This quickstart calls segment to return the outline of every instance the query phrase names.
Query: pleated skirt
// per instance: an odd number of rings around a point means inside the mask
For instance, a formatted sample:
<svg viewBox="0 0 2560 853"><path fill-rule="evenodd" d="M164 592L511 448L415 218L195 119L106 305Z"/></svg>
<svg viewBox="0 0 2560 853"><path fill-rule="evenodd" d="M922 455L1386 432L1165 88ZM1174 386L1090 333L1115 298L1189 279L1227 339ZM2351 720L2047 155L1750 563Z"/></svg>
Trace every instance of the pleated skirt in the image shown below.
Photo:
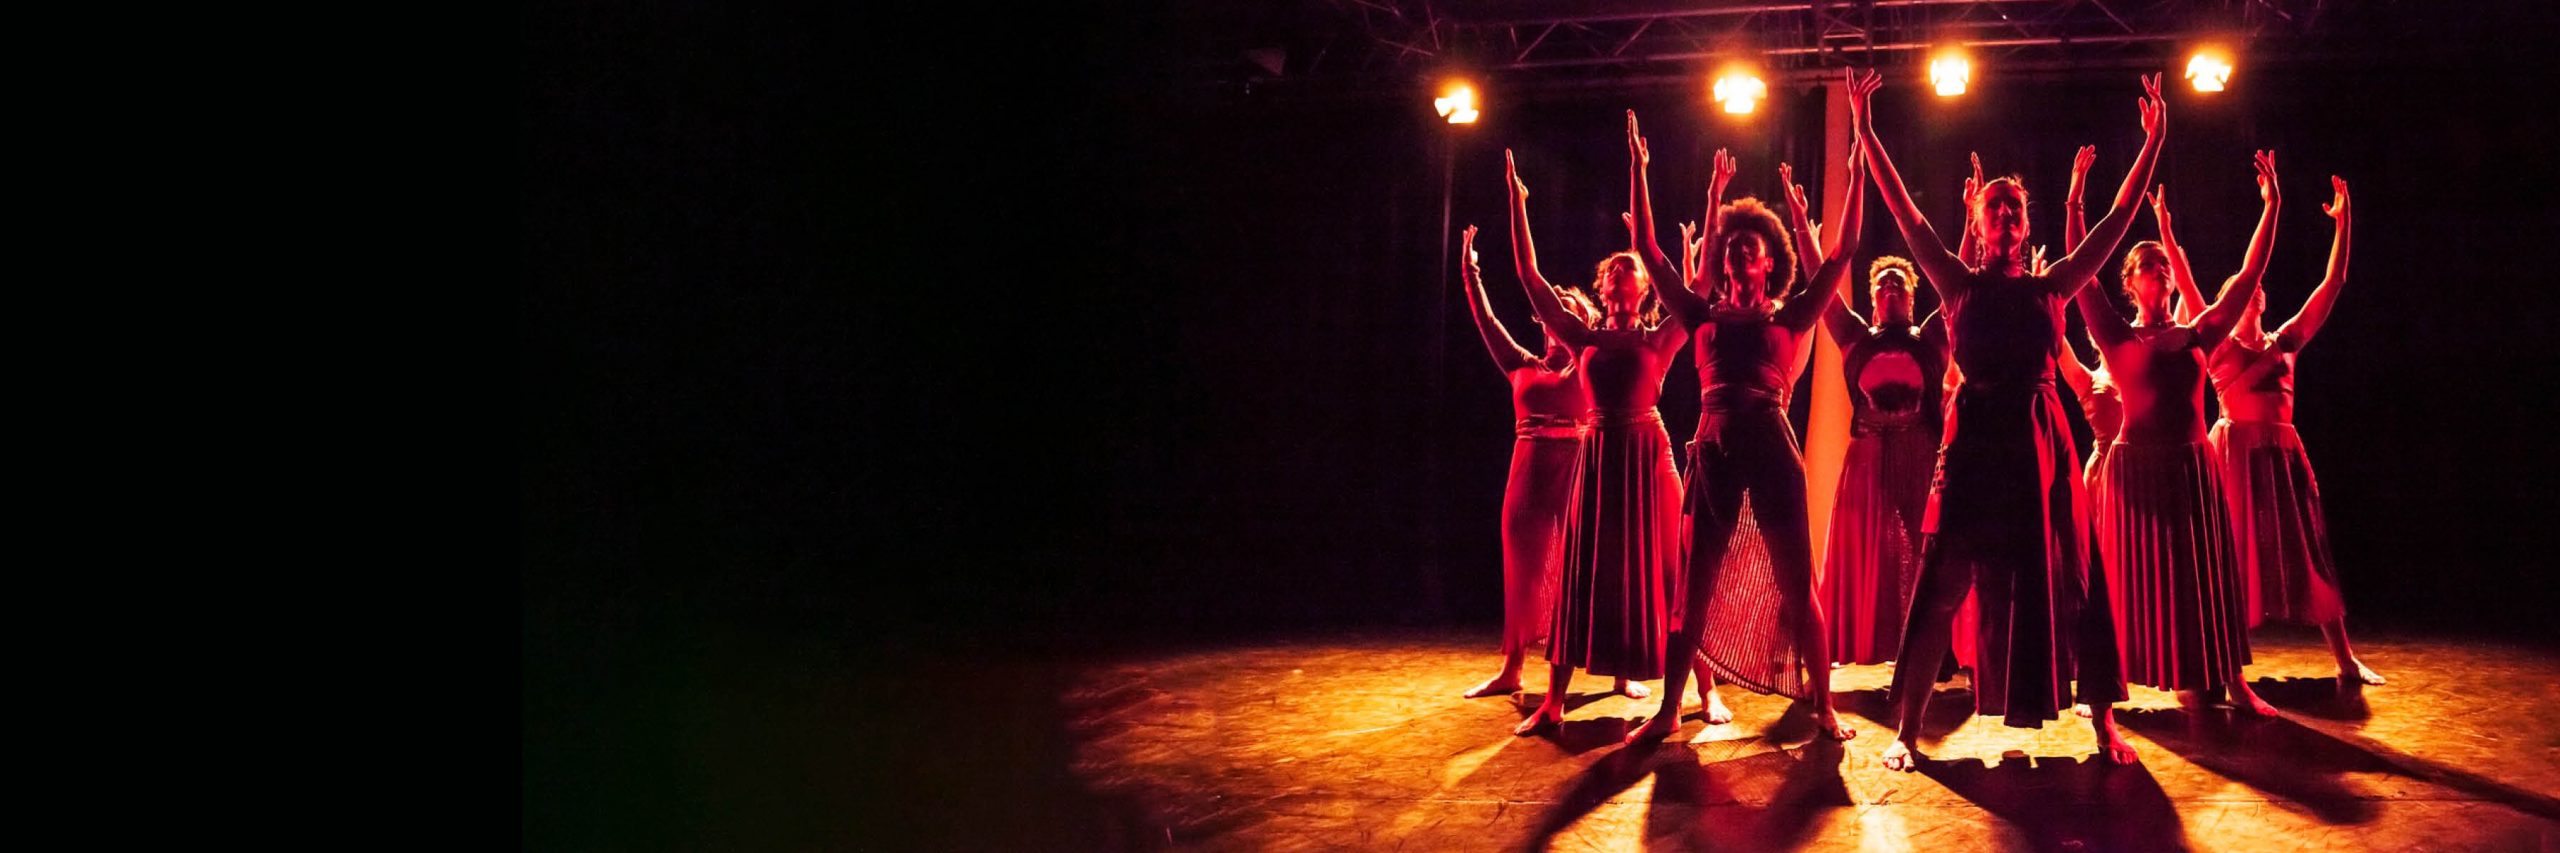
<svg viewBox="0 0 2560 853"><path fill-rule="evenodd" d="M2116 443L2111 446L2096 475L2094 513L2105 572L2113 592L2119 651L2127 681L2166 690L2210 690L2220 688L2249 661L2246 581L2231 536L2220 468L2206 443Z"/></svg>
<svg viewBox="0 0 2560 853"><path fill-rule="evenodd" d="M1641 680L1662 677L1667 617L1665 581L1681 564L1680 480L1658 410L1632 414L1603 413L1583 445L1581 472L1551 611L1548 659L1599 675Z"/></svg>
<svg viewBox="0 0 2560 853"><path fill-rule="evenodd" d="M1935 425L1916 425L1853 436L1847 449L1834 501L1816 596L1823 602L1833 662L1851 664L1880 664L1894 657L1917 579L1923 520L1938 446Z"/></svg>
<svg viewBox="0 0 2560 853"><path fill-rule="evenodd" d="M2224 420L2214 425L2208 440L2220 463L2232 530L2248 594L2245 609L2252 627L2267 621L2311 625L2325 624L2343 616L2343 604L2328 540L2318 484L2298 434L2291 424Z"/></svg>
<svg viewBox="0 0 2560 853"><path fill-rule="evenodd" d="M1503 648L1506 655L1546 640L1553 593L1563 555L1568 520L1574 504L1582 462L1583 438L1570 429L1538 431L1525 429L1515 443L1504 496L1501 525L1504 559L1504 615Z"/></svg>

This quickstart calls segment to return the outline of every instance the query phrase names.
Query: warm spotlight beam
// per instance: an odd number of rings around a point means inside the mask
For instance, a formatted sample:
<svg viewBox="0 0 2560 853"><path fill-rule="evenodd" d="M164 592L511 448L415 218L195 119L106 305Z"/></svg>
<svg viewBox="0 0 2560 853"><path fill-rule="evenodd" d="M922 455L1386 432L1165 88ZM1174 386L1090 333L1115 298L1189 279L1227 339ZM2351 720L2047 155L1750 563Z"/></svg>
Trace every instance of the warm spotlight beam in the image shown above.
<svg viewBox="0 0 2560 853"><path fill-rule="evenodd" d="M1451 124L1467 124L1475 122L1480 115L1476 105L1476 97L1471 87L1465 84L1452 84L1442 97L1436 98L1433 103L1436 112Z"/></svg>
<svg viewBox="0 0 2560 853"><path fill-rule="evenodd" d="M1718 78L1713 85L1713 99L1729 114L1748 114L1754 111L1758 102L1767 97L1767 84L1758 76L1746 73L1731 73Z"/></svg>
<svg viewBox="0 0 2560 853"><path fill-rule="evenodd" d="M2234 67L2227 54L2208 49L2199 51L2192 56L2185 69L2184 75L2197 92L2219 92L2225 90Z"/></svg>
<svg viewBox="0 0 2560 853"><path fill-rule="evenodd" d="M1967 91L1970 72L1969 61L1963 56L1950 53L1933 58L1930 63L1929 74L1936 94L1943 97L1961 95Z"/></svg>

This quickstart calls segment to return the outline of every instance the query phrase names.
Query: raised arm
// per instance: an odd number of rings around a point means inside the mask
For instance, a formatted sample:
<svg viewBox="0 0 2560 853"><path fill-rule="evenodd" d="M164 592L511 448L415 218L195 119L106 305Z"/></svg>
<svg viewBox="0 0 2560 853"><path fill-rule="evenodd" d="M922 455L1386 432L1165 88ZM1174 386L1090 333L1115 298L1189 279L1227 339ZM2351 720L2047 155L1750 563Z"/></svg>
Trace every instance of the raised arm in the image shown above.
<svg viewBox="0 0 2560 853"><path fill-rule="evenodd" d="M1835 243L1821 264L1803 281L1780 309L1779 321L1790 329L1807 330L1835 304L1845 309L1846 298L1839 293L1846 282L1861 237L1865 177L1864 161L1853 146L1848 162L1841 217ZM1804 202L1802 188L1789 181L1791 203L1801 206ZM1808 227L1799 241L1811 245L1819 242Z"/></svg>
<svg viewBox="0 0 2560 853"><path fill-rule="evenodd" d="M2083 145L2076 151L2065 200L2064 253L2074 251L2085 238L2088 228L2084 212L2085 202L2086 177L2094 164L2095 150L2094 145Z"/></svg>
<svg viewBox="0 0 2560 853"><path fill-rule="evenodd" d="M1868 166L1872 171L1886 206L1924 278L1930 285L1939 289L1942 300L1955 296L1950 290L1962 288L1971 272L1958 257L1948 252L1938 236L1917 208L1882 143L1872 128L1872 94L1881 84L1881 76L1872 70L1861 74L1853 69L1849 86L1852 119Z"/></svg>
<svg viewBox="0 0 2560 853"><path fill-rule="evenodd" d="M1781 185L1786 193L1790 231L1797 250L1796 254L1799 262L1797 281L1800 285L1810 280L1826 255L1819 231L1810 218L1809 202L1801 184L1793 181L1791 164L1782 162L1780 166Z"/></svg>
<svg viewBox="0 0 2560 853"><path fill-rule="evenodd" d="M2163 248L2169 259L2170 277L2179 301L2172 313L2172 321L2180 324L2193 323L2209 302L2202 295L2187 254L2174 234L2171 214L2165 200L2165 183L2147 195L2160 234Z"/></svg>
<svg viewBox="0 0 2560 853"><path fill-rule="evenodd" d="M2275 236L2281 197L2273 150L2262 150L2255 153L2256 180L2262 201L2262 215L2254 231L2241 269L2224 286L2212 305L2204 309L2196 321L2196 332L2208 352L2229 336L2240 316L2260 288Z"/></svg>
<svg viewBox="0 0 2560 853"><path fill-rule="evenodd" d="M2060 294L2071 295L2088 283L2114 252L2129 229L2143 187L2149 184L2167 129L2165 102L2160 95L2158 74L2143 77L2146 96L2137 100L2145 136L2144 144L2121 185L2108 213L2093 226L2083 242L2052 265L2047 281Z"/></svg>
<svg viewBox="0 0 2560 853"><path fill-rule="evenodd" d="M2093 392L2094 384L2093 378L2087 368L2080 360L2074 348L2067 338L2058 342L2057 367L2064 381L2080 398L2085 399ZM2094 289L2088 289L2083 294L2098 292Z"/></svg>
<svg viewBox="0 0 2560 853"><path fill-rule="evenodd" d="M2325 322L2332 310L2347 274L2352 218L2348 185L2342 178L2332 176L2334 201L2323 205L2323 212L2335 220L2335 235L2324 278L2295 317L2285 323L2276 333L2276 346L2286 351L2300 351Z"/></svg>
<svg viewBox="0 0 2560 853"><path fill-rule="evenodd" d="M2109 348L2134 340L2134 332L2129 320L2119 313L2108 301L2102 288L2082 288L2073 299L2102 359Z"/></svg>
<svg viewBox="0 0 2560 853"><path fill-rule="evenodd" d="M1506 149L1506 171L1509 188L1510 217L1515 268L1533 309L1549 334L1577 349L1586 346L1592 339L1590 328L1569 312L1536 267L1536 257L1526 211L1527 188L1517 174L1516 162L1511 152Z"/></svg>
<svg viewBox="0 0 2560 853"><path fill-rule="evenodd" d="M1650 279L1655 282L1665 308L1685 322L1694 323L1704 316L1705 302L1680 283L1679 269L1673 266L1659 244L1650 201L1648 172L1649 162L1649 145L1641 135L1636 114L1630 109L1626 114L1626 129L1630 163L1630 209L1624 216L1630 232L1630 249L1643 259Z"/></svg>
<svg viewBox="0 0 2560 853"><path fill-rule="evenodd" d="M1979 270L1983 262L1983 247L1979 240L1973 219L1984 182L1978 152L1970 154L1972 171L1961 193L1964 227L1957 252L1959 258L1967 267Z"/></svg>
<svg viewBox="0 0 2560 853"><path fill-rule="evenodd" d="M1723 148L1715 151L1702 228L1705 233L1701 239L1702 251L1692 279L1688 283L1693 294L1702 295L1705 302L1710 305L1726 299L1720 260L1712 256L1720 226L1719 207L1727 186L1738 168L1736 160Z"/></svg>
<svg viewBox="0 0 2560 853"><path fill-rule="evenodd" d="M1464 261L1461 268L1463 288L1472 319L1495 364L1505 375L1530 363L1536 357L1519 345L1491 309L1483 289L1477 253L1474 247L1474 238L1478 229L1470 224L1462 233L1462 240Z"/></svg>

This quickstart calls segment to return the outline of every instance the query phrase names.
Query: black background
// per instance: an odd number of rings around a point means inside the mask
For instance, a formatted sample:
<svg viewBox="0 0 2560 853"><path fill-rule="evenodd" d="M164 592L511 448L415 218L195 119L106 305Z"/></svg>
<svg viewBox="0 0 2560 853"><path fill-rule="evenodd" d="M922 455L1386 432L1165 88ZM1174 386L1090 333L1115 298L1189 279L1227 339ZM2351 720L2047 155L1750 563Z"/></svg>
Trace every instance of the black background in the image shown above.
<svg viewBox="0 0 2560 853"><path fill-rule="evenodd" d="M1509 441L1506 390L1468 328L1442 228L1444 168L1455 225L1483 224L1493 300L1517 334L1532 334L1503 241L1501 150L1518 149L1549 278L1577 282L1622 237L1624 108L1647 118L1660 218L1696 219L1708 151L1726 145L1745 159L1737 190L1773 196L1778 158L1818 171L1819 92L1780 86L1766 114L1744 126L1707 114L1689 87L1517 96L1488 83L1486 121L1453 132L1428 112L1428 80L1395 95L1318 95L1218 81L1183 63L1196 21L1154 5L971 18L954 33L841 8L547 3L523 17L522 555L528 740L634 651L711 631L789 635L889 655L916 648L1055 646L1362 626L1497 622L1497 510ZM2249 151L2277 148L2288 199L2268 283L2273 327L2317 284L2329 242L2326 175L2348 177L2359 213L2352 275L2337 313L2301 362L2299 425L2319 469L2354 626L2547 639L2552 599L2549 482L2555 228L2550 75L2517 17L2429 18L2404 4L2350 15L2326 62L2239 71L2232 92L2202 98L2171 78L2172 138L2160 173L2207 286L2235 269L2256 211ZM2033 241L2059 243L2058 202L2074 145L2101 147L2093 203L2107 199L2139 141L2133 76L2004 80L1988 65L1966 98L1940 102L1911 86L1916 68L1890 68L1878 124L1924 208L1951 235L1966 151L2034 192ZM1696 417L1696 380L1684 357L1664 392L1671 433L1683 438ZM1902 250L1878 204L1860 258Z"/></svg>

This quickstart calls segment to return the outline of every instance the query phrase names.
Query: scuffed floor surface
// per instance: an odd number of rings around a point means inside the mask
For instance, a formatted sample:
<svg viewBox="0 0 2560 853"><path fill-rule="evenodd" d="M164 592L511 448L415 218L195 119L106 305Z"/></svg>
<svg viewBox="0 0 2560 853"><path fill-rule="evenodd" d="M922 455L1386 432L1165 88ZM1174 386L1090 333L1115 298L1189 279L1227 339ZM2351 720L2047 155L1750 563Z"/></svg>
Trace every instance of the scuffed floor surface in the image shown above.
<svg viewBox="0 0 2560 853"><path fill-rule="evenodd" d="M1876 759L1893 734L1883 693L1888 667L1845 667L1834 674L1838 706L1860 736L1844 745L1821 741L1786 700L1725 688L1736 722L1707 727L1690 696L1684 728L1661 747L1621 749L1619 737L1656 704L1606 694L1607 679L1577 678L1567 724L1552 736L1514 737L1510 729L1526 712L1513 697L1458 698L1498 664L1489 632L1342 635L1124 658L1083 666L1061 696L1072 778L1090 795L1121 805L1108 839L1055 839L1062 849L1339 850L2125 850L2560 850L2560 663L2540 653L2484 643L2367 639L2358 652L2391 683L2341 695L2316 633L2259 632L2252 679L2283 716L2257 721L2216 706L2191 716L2169 694L2137 687L2119 716L2143 761L2122 769L2096 763L2087 722L2073 717L2030 731L1972 717L1962 678L1939 689L1921 747L1932 758L1919 773L1886 772Z"/></svg>

